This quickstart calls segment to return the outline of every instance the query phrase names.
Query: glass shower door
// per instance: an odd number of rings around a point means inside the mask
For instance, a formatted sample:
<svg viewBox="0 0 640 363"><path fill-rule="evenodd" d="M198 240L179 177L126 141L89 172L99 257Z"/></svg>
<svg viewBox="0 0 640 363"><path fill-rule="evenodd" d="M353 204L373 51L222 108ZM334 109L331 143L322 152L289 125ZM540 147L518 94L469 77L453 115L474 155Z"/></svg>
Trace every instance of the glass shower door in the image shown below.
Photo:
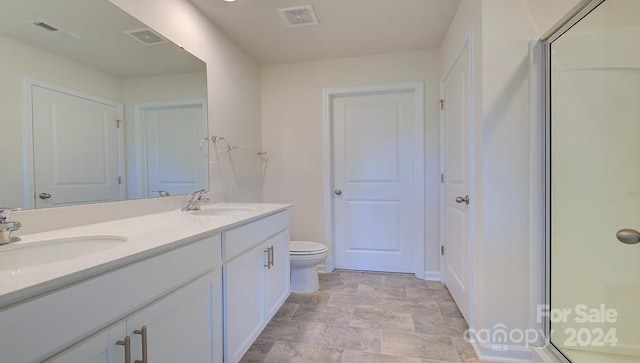
<svg viewBox="0 0 640 363"><path fill-rule="evenodd" d="M606 0L551 44L550 199L550 257L551 261L550 296L551 343L571 362L640 362L640 243L640 201L640 0Z"/></svg>

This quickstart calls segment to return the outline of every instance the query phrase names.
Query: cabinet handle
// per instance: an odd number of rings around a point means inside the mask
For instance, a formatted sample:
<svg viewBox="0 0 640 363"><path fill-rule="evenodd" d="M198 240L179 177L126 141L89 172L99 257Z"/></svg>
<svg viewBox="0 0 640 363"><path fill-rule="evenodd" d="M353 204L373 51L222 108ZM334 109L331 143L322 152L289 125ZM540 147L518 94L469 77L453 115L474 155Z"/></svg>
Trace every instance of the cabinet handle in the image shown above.
<svg viewBox="0 0 640 363"><path fill-rule="evenodd" d="M134 330L134 334L138 334L142 336L142 360L135 360L135 363L147 363L147 327L142 325L141 330Z"/></svg>
<svg viewBox="0 0 640 363"><path fill-rule="evenodd" d="M117 341L116 344L124 346L124 353L125 357L124 362L127 363L131 363L131 350L130 337L126 336L123 341L121 340Z"/></svg>
<svg viewBox="0 0 640 363"><path fill-rule="evenodd" d="M264 267L267 267L269 270L271 267L271 259L270 248L268 248L263 251L267 254L267 261Z"/></svg>
<svg viewBox="0 0 640 363"><path fill-rule="evenodd" d="M273 244L270 248L271 262L271 266L274 266L274 248Z"/></svg>

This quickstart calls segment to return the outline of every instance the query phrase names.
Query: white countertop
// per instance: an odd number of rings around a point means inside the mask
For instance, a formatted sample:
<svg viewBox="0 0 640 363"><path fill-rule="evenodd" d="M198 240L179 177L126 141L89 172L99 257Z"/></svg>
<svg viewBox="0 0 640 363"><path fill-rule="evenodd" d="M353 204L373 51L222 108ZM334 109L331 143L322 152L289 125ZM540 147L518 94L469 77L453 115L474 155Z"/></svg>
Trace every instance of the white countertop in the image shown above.
<svg viewBox="0 0 640 363"><path fill-rule="evenodd" d="M124 236L127 241L111 248L85 256L28 267L21 267L18 261L15 266L0 266L0 308L16 303L87 278L178 247L275 213L288 209L291 204L233 203L216 203L206 205L201 208L250 208L254 211L233 214L210 216L199 216L177 210L53 231L21 236L22 241L6 245L0 246L0 254L8 250L48 240L55 240L67 238L93 236Z"/></svg>

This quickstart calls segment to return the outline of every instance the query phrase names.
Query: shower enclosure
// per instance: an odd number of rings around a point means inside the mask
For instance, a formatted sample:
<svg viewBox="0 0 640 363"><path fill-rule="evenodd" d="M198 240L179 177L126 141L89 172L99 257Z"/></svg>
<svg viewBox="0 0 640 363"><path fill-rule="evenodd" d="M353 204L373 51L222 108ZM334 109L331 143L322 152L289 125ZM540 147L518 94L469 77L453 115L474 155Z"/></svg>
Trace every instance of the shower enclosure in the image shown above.
<svg viewBox="0 0 640 363"><path fill-rule="evenodd" d="M546 56L546 135L547 174L546 197L547 265L547 306L538 307L546 323L551 349L564 361L592 363L640 362L640 243L640 149L640 0L597 0L583 2L555 29L543 39Z"/></svg>

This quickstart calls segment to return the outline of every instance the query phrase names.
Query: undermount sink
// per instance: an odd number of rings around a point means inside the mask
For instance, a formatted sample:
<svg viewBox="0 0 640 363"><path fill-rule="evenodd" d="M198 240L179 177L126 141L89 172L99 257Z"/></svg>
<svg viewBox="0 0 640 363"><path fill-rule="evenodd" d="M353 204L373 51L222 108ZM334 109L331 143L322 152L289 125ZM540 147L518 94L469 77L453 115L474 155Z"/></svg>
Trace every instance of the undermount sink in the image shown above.
<svg viewBox="0 0 640 363"><path fill-rule="evenodd" d="M36 266L86 256L104 251L121 245L127 241L127 237L110 235L102 235L98 236L84 236L58 239L48 240L30 243L17 243L0 247L0 270L11 270Z"/></svg>
<svg viewBox="0 0 640 363"><path fill-rule="evenodd" d="M200 216L216 216L237 214L246 213L256 211L252 208L248 208L236 207L237 208L229 207L212 207L210 208L200 209L200 210L189 212L193 215Z"/></svg>

